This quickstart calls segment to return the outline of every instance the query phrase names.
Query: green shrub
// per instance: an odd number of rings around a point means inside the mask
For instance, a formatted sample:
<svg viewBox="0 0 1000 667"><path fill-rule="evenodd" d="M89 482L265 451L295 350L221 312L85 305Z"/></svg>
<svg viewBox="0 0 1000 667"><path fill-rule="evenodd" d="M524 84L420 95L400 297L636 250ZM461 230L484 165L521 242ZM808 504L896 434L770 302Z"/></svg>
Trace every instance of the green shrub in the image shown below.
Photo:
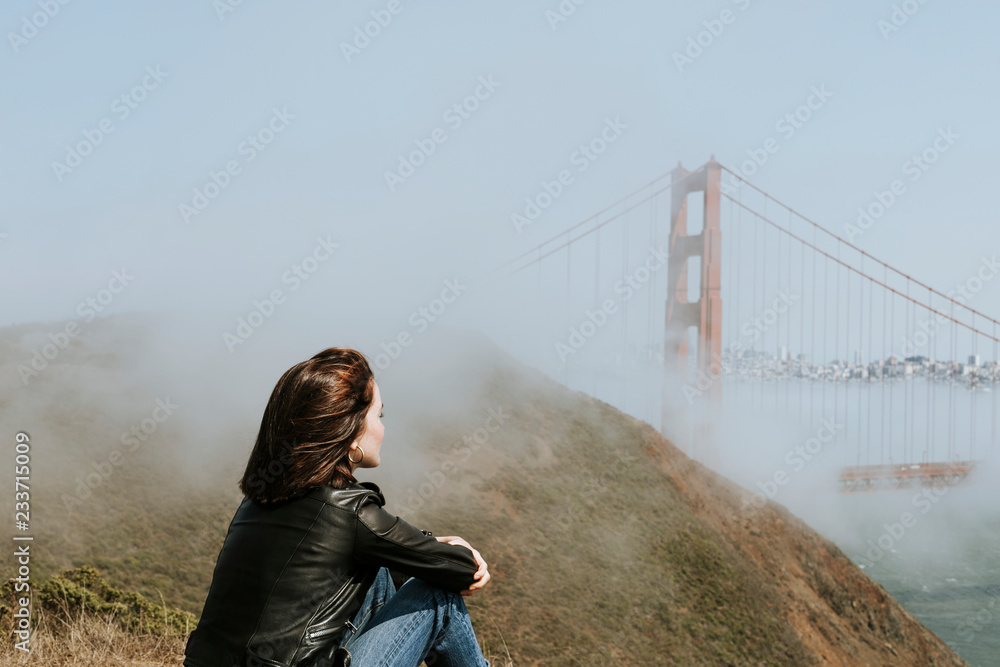
<svg viewBox="0 0 1000 667"><path fill-rule="evenodd" d="M124 591L110 585L94 567L84 566L62 572L50 578L36 589L36 603L47 617L68 622L83 615L94 615L112 619L124 631L140 634L187 634L193 626L194 616L188 612L167 606L164 602L157 604L137 593ZM11 579L4 584L5 603L0 605L0 618L9 625L13 598L17 595L14 591L15 580Z"/></svg>

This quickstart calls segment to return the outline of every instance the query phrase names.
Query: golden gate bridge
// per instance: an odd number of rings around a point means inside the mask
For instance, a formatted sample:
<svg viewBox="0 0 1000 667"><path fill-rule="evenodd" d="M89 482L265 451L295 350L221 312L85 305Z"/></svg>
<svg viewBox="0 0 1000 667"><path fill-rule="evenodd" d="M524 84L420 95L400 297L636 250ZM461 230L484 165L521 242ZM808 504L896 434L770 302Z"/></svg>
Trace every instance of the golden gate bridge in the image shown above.
<svg viewBox="0 0 1000 667"><path fill-rule="evenodd" d="M553 365L566 384L586 384L579 374L589 372L591 393L597 394L599 375L621 377L621 367L642 364L657 373L663 386L659 394L644 392L646 420L682 434L681 447L695 455L710 425L692 415L695 401L710 405L740 404L759 411L769 409L806 423L828 413L844 425L839 437L848 443L838 485L843 493L958 484L967 479L979 462L993 454L997 440L995 387L999 377L997 321L970 306L969 301L999 269L989 257L973 270L961 294L943 293L879 259L782 202L713 159L690 171L679 165L629 195L526 250L492 271L493 276L533 293L549 316L562 309L562 332L539 329L541 365ZM612 361L580 363L588 346L612 351ZM629 380L621 379L621 403L625 403Z"/></svg>

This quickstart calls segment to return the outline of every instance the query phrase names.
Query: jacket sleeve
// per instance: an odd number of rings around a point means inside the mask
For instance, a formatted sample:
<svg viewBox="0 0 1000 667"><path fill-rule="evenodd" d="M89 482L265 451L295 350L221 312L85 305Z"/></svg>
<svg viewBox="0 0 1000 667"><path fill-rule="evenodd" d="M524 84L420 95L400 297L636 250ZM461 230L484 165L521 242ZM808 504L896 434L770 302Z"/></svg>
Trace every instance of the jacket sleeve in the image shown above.
<svg viewBox="0 0 1000 667"><path fill-rule="evenodd" d="M391 569L423 580L437 587L455 592L468 588L475 580L473 576L479 568L472 553L467 547L444 543L413 526L404 520L385 511L379 503L373 499L362 504L358 510L354 557L360 561Z"/></svg>

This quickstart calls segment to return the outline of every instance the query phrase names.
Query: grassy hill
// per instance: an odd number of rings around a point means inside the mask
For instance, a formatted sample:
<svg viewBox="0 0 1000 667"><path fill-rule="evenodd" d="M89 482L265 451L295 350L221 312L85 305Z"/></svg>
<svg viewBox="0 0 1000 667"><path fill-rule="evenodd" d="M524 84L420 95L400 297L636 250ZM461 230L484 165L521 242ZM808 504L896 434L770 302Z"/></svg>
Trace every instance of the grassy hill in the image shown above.
<svg viewBox="0 0 1000 667"><path fill-rule="evenodd" d="M479 638L494 656L511 656L515 665L957 665L966 664L828 541L773 503L747 515L736 486L685 456L650 427L589 396L569 390L513 360L482 336L436 331L378 375L387 414L381 467L358 475L381 484L390 510L437 534L460 534L488 560L494 581L467 601ZM277 377L290 363L264 365L250 387L257 397L241 412L222 411L214 418L191 408L207 401L184 398L191 382L174 369L154 342L155 324L139 316L96 321L26 388L15 371L51 326L0 329L0 417L8 432L30 431L35 454L33 507L37 552L32 576L48 577L65 568L91 565L117 584L197 615L206 594L215 557L240 496L235 486L259 419L259 411ZM151 414L156 399L169 393L182 406L83 498L79 482L122 448L122 434ZM239 381L226 373L206 373L199 380L222 398ZM13 490L1 485L3 502L9 505ZM291 363L318 350L300 350ZM5 556L5 573L14 571L10 556Z"/></svg>

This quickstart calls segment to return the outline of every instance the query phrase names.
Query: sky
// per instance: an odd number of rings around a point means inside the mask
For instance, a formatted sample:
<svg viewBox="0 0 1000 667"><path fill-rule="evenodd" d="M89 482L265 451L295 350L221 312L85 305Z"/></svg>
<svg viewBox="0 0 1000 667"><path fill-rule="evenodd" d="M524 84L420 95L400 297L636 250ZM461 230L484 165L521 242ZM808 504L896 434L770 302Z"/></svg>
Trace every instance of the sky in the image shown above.
<svg viewBox="0 0 1000 667"><path fill-rule="evenodd" d="M0 65L3 80L0 243L1 324L78 321L91 310L81 305L109 290L99 314L135 311L182 313L219 353L227 353L226 334L278 288L286 299L273 309L285 327L333 332L349 323L385 340L408 328L411 314L448 288L448 280L474 285L486 271L592 214L680 164L692 169L712 157L735 170L772 138L778 147L748 180L830 229L840 231L896 179L904 179L904 164L946 132L953 141L857 242L861 248L943 291L966 279L1000 244L991 194L998 140L995 77L1000 51L992 32L1000 9L987 3L884 2L800 3L742 0L706 3L649 2L423 3L419 1L275 4L229 0L189 2L34 2L5 3L0 18L5 36ZM519 229L511 219L608 126L618 135L532 224ZM523 294L513 290L465 300L449 314L455 322L495 330L515 315ZM986 284L976 303L985 312L1000 312L996 286ZM781 120L810 100L815 108L792 132ZM411 172L399 163L419 149Z"/></svg>
<svg viewBox="0 0 1000 667"><path fill-rule="evenodd" d="M275 3L247 0L146 1L12 0L0 6L0 326L39 323L54 336L72 326L86 331L98 315L140 312L165 317L161 341L199 363L153 360L141 369L156 387L185 387L184 401L210 411L223 401L260 407L280 371L330 345L358 347L376 362L438 325L479 329L524 359L553 361L552 344L568 336L560 305L534 300L531 279L496 285L486 273L681 165L691 169L713 158L733 170L772 147L748 181L840 235L897 180L906 187L854 244L943 293L963 284L1000 250L994 189L999 151L1000 4L962 0L845 0L834 3L744 0L702 2L575 0L487 3L393 0ZM783 466L781 454L813 433L778 424L761 447L744 446L744 422L729 421L720 434L743 453L719 467L749 488ZM617 376L593 393L643 414L655 393L625 395L630 378ZM568 170L572 178L537 219L521 228L511 219ZM973 306L995 317L1000 315L1000 281L984 281ZM603 135L615 138L581 170L580 147ZM665 295L665 273L654 273L654 286L640 296L653 305ZM936 160L912 179L913 157L932 152ZM798 504L800 514L819 524L825 509ZM558 264L544 279L560 288ZM808 470L795 483L809 491ZM609 259L621 253L609 238ZM40 350L44 337L25 342Z"/></svg>

